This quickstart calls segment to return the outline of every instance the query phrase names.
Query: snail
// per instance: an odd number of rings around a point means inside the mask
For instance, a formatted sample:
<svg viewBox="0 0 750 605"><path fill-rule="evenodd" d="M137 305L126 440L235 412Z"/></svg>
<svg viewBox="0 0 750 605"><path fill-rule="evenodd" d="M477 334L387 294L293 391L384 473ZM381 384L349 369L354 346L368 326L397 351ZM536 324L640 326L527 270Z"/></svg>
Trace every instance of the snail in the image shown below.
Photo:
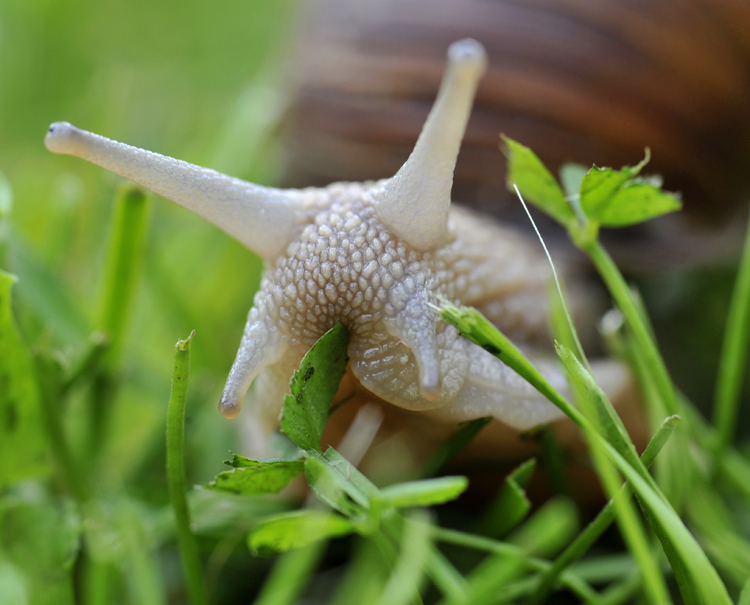
<svg viewBox="0 0 750 605"><path fill-rule="evenodd" d="M258 186L217 172L114 141L61 122L51 124L44 142L51 152L78 156L134 181L211 221L264 258L266 267L219 405L223 416L236 418L251 383L256 380L254 414L270 426L275 425L291 375L314 342L339 321L350 331L350 373L367 397L451 423L490 415L519 431L561 418L561 412L494 356L460 337L455 328L439 321L439 299L476 306L521 343L553 385L565 391L565 380L557 364L547 359L535 340L546 330L546 287L550 269L540 247L513 231L450 203L453 172L478 83L486 67L486 52L480 43L467 38L449 46L448 64L437 99L409 158L392 178L360 183L336 183L324 187L286 190ZM621 364L602 358L591 363L598 382L611 394L619 393L630 379ZM586 309L585 295L579 297L578 309Z"/></svg>

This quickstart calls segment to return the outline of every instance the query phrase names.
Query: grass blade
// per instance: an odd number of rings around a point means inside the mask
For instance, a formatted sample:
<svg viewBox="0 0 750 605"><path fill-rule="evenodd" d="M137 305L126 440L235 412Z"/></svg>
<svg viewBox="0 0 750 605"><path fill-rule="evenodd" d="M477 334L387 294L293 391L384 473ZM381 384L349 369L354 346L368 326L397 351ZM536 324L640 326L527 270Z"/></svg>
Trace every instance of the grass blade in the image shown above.
<svg viewBox="0 0 750 605"><path fill-rule="evenodd" d="M425 464L420 473L420 478L428 478L433 476L439 472L441 468L465 447L492 419L491 417L483 417L467 422L446 442L439 448Z"/></svg>
<svg viewBox="0 0 750 605"><path fill-rule="evenodd" d="M546 571L552 566L549 562L532 556L528 556L521 547L508 543L459 531L437 527L433 527L433 535L435 540L470 549L478 550L509 557L522 559L524 568L536 571ZM587 603L598 603L599 601L596 591L586 582L579 577L565 570L560 577L560 583Z"/></svg>
<svg viewBox="0 0 750 605"><path fill-rule="evenodd" d="M651 368L657 390L667 413L671 415L680 413L676 398L674 386L662 357L648 327L644 321L642 316L626 282L613 260L597 240L583 242L582 248L589 256L618 306L627 320L642 354L647 367Z"/></svg>
<svg viewBox="0 0 750 605"><path fill-rule="evenodd" d="M42 422L44 418L43 404L33 360L14 318L11 301L12 287L16 280L14 276L0 271L0 490L12 483L47 474L49 470L45 454L46 446Z"/></svg>
<svg viewBox="0 0 750 605"><path fill-rule="evenodd" d="M700 597L708 602L720 604L730 603L725 587L709 560L656 485L641 475L646 472L639 458L635 469L627 459L627 447L623 455L600 433L588 419L547 382L522 353L484 317L474 309L457 307L445 304L440 316L473 342L489 350L528 381L583 429L593 442L602 447L617 468L631 483L651 526L659 538L673 568L686 602L699 602ZM646 334L646 338L655 348L634 304L628 293L627 297L632 312ZM668 388L672 388L671 380L667 374ZM660 362L662 357L653 348Z"/></svg>
<svg viewBox="0 0 750 605"><path fill-rule="evenodd" d="M393 571L382 593L377 601L377 605L403 605L422 602L418 592L431 551L431 526L426 513L418 510L413 510L405 521L399 556Z"/></svg>
<svg viewBox="0 0 750 605"><path fill-rule="evenodd" d="M524 520L531 510L532 504L525 492L524 488L531 478L536 466L536 459L531 458L523 463L507 475L497 495L484 514L478 524L482 534L501 539Z"/></svg>
<svg viewBox="0 0 750 605"><path fill-rule="evenodd" d="M264 584L260 594L253 605L293 605L301 595L311 576L317 567L325 551L327 541L320 540L286 553L279 557L270 575Z"/></svg>
<svg viewBox="0 0 750 605"><path fill-rule="evenodd" d="M655 559L644 528L631 501L623 498L616 498L621 482L612 463L607 457L596 437L600 434L606 435L608 442L630 463L631 456L637 456L633 445L606 397L570 350L557 343L557 351L571 378L571 384L582 409L592 425L598 428L596 435L589 430L584 430L589 446L596 471L605 490L613 501L615 514L623 539L638 565L643 581L644 591L651 603L668 603L670 599L665 580Z"/></svg>
<svg viewBox="0 0 750 605"><path fill-rule="evenodd" d="M186 496L186 478L184 462L184 424L188 385L190 361L190 346L194 332L187 339L178 341L175 348L175 353L171 392L167 414L167 471L170 496L175 516L176 528L184 576L191 602L199 605L208 603L207 594L197 544L191 530L190 516Z"/></svg>
<svg viewBox="0 0 750 605"><path fill-rule="evenodd" d="M579 535L554 562L551 568L542 575L532 603L542 603L553 588L563 570L584 555L606 530L615 519L615 500L628 498L632 492L627 484L622 487L617 495L607 503L594 520ZM680 420L679 416L673 416L666 419L649 443L641 458L645 467L650 467L656 457L672 433L676 424Z"/></svg>
<svg viewBox="0 0 750 605"><path fill-rule="evenodd" d="M131 184L122 187L117 195L104 279L104 289L102 293L99 326L106 335L109 343L108 362L112 362L122 347L126 324L133 307L133 301L142 270L150 206L147 194L138 187Z"/></svg>
<svg viewBox="0 0 750 605"><path fill-rule="evenodd" d="M745 370L750 338L750 223L748 231L727 318L724 340L720 360L714 405L713 422L719 433L719 446L724 448L732 442L735 433L739 399Z"/></svg>

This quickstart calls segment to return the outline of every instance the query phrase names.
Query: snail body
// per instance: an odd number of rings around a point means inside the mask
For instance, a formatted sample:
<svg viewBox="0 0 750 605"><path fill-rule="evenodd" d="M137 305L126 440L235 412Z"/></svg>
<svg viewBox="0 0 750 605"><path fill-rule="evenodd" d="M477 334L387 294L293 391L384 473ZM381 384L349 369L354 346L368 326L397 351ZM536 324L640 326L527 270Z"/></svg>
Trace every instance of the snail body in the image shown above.
<svg viewBox="0 0 750 605"><path fill-rule="evenodd" d="M560 412L494 356L460 337L454 328L439 321L439 299L478 306L507 331L523 341L545 375L562 390L566 383L556 364L546 361L532 343L546 325L545 290L549 269L541 252L519 235L465 210L450 207L453 171L478 82L484 72L486 59L482 45L470 39L451 44L446 73L437 99L412 154L393 178L363 183L338 183L320 188L283 190L258 186L206 169L107 139L63 122L52 124L44 141L51 151L79 156L132 180L210 220L262 256L267 264L219 405L225 417L236 417L250 385L257 378L254 414L270 425L276 422L290 376L314 342L339 321L350 330L350 371L371 398L454 422L490 415L519 430L561 418ZM594 372L606 390L617 391L627 379L620 365L605 360L594 363Z"/></svg>

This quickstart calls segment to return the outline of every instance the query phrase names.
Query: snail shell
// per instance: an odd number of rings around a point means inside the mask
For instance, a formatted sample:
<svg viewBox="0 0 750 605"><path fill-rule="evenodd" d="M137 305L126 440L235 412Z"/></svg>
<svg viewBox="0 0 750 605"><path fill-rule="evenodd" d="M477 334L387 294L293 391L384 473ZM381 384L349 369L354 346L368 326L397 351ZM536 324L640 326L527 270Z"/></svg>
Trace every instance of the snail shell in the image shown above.
<svg viewBox="0 0 750 605"><path fill-rule="evenodd" d="M554 170L565 162L616 166L638 162L646 145L653 151L649 170L664 175L666 187L683 193L685 213L609 236L618 259L632 267L691 263L729 256L741 237L707 236L706 225L729 220L750 191L750 11L750 4L737 0L662 0L636 3L613 0L390 0L317 0L301 18L294 60L295 92L287 130L286 182L293 185L379 178L393 173L403 163L418 135L440 80L444 48L454 39L470 35L487 48L490 69L478 88L475 105L455 172L453 199L504 219L524 221L519 207L505 187L505 165L497 150L500 131L529 146Z"/></svg>

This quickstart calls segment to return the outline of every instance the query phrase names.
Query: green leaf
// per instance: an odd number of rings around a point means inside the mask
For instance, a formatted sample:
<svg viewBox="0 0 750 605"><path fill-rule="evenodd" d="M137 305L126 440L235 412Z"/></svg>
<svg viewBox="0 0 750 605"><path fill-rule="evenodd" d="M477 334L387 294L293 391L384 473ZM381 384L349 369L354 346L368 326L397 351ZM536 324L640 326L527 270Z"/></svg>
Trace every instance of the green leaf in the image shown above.
<svg viewBox="0 0 750 605"><path fill-rule="evenodd" d="M739 598L738 605L750 605L750 579L748 579L743 588Z"/></svg>
<svg viewBox="0 0 750 605"><path fill-rule="evenodd" d="M619 171L609 168L600 168L593 166L589 172L583 177L580 187L580 195L581 207L586 216L597 221L603 210L609 203L615 194L632 176L627 168Z"/></svg>
<svg viewBox="0 0 750 605"><path fill-rule="evenodd" d="M533 151L508 137L502 136L505 147L504 152L508 160L506 185L511 191L515 184L526 201L531 203L560 223L567 226L575 218L573 212L556 180Z"/></svg>
<svg viewBox="0 0 750 605"><path fill-rule="evenodd" d="M280 491L303 470L304 464L303 460L253 460L236 456L242 460L233 465L239 468L217 474L215 480L205 486L207 489L244 495L275 494Z"/></svg>
<svg viewBox="0 0 750 605"><path fill-rule="evenodd" d="M290 462L303 462L302 458L298 456L291 458L268 458L252 459L236 454L232 454L232 458L224 461L224 464L237 468L251 468L270 463L276 463L285 461Z"/></svg>
<svg viewBox="0 0 750 605"><path fill-rule="evenodd" d="M532 458L526 461L516 468L507 476L497 496L484 516L480 526L484 534L493 537L501 538L517 526L528 514L531 509L531 503L523 489L530 479L536 466L536 460Z"/></svg>
<svg viewBox="0 0 750 605"><path fill-rule="evenodd" d="M569 199L574 198L578 199L580 196L580 189L583 178L590 170L582 165L574 163L567 163L562 166L559 171L560 179L566 195Z"/></svg>
<svg viewBox="0 0 750 605"><path fill-rule="evenodd" d="M64 502L61 507L44 502L11 500L6 498L0 510L0 542L3 546L3 557L13 564L18 575L24 579L30 605L65 605L74 603L73 575L74 565L79 549L81 526L71 502ZM16 601L7 601L0 599L0 603L13 603Z"/></svg>
<svg viewBox="0 0 750 605"><path fill-rule="evenodd" d="M324 502L347 515L357 515L371 508L371 502L378 497L379 491L376 486L355 467L333 448L329 447L323 456L313 451L305 463L305 473L311 488L316 495Z"/></svg>
<svg viewBox="0 0 750 605"><path fill-rule="evenodd" d="M340 322L320 338L303 359L299 369L294 373L290 385L291 394L285 396L281 419L281 430L287 435L302 449L321 452L320 440L328 417L328 412L341 380L345 372L348 360L347 349L350 334Z"/></svg>
<svg viewBox="0 0 750 605"><path fill-rule="evenodd" d="M302 547L320 540L346 535L355 531L355 525L342 516L325 512L309 510L303 510L282 514L267 518L258 524L250 533L248 537L248 546L254 554L272 554Z"/></svg>
<svg viewBox="0 0 750 605"><path fill-rule="evenodd" d="M359 498L363 498L368 502L377 496L379 492L377 487L363 474L339 453L333 447L329 447L323 456L329 467L353 486L356 491L351 491L351 495L360 494Z"/></svg>
<svg viewBox="0 0 750 605"><path fill-rule="evenodd" d="M649 183L638 181L634 181L624 185L614 196L610 202L601 212L598 219L603 226L612 227L619 227L637 224L680 209L681 201L673 194L663 191Z"/></svg>
<svg viewBox="0 0 750 605"><path fill-rule="evenodd" d="M525 523L509 537L508 541L519 546L527 553L547 558L553 556L568 544L578 532L579 525L577 508L574 502L568 498L557 496L547 502Z"/></svg>
<svg viewBox="0 0 750 605"><path fill-rule="evenodd" d="M330 463L325 460L311 457L306 460L304 464L305 475L309 485L316 497L336 510L350 517L361 515L369 506L369 499L363 494L346 478L330 467Z"/></svg>
<svg viewBox="0 0 750 605"><path fill-rule="evenodd" d="M45 437L40 405L41 401L33 361L17 327L12 313L11 292L15 277L0 271L0 487L16 481L43 474L49 470L45 457Z"/></svg>
<svg viewBox="0 0 750 605"><path fill-rule="evenodd" d="M590 416L602 430L607 439L628 462L643 475L646 480L652 483L651 477L639 458L634 445L622 422L607 397L595 381L593 376L587 371L571 351L560 343L556 343L555 347L559 357L573 381L575 390L582 394L581 401L582 406L588 404L592 407Z"/></svg>
<svg viewBox="0 0 750 605"><path fill-rule="evenodd" d="M381 489L377 500L383 505L397 508L416 507L423 507L441 504L458 498L468 487L468 478L461 476L448 476L437 478L396 484Z"/></svg>
<svg viewBox="0 0 750 605"><path fill-rule="evenodd" d="M638 175L650 159L650 153L647 148L644 160L634 167L625 166L620 171L609 168L599 168L595 166L583 177L580 186L580 199L581 207L586 216L595 220L600 220L601 215L611 202L613 197L626 182Z"/></svg>

